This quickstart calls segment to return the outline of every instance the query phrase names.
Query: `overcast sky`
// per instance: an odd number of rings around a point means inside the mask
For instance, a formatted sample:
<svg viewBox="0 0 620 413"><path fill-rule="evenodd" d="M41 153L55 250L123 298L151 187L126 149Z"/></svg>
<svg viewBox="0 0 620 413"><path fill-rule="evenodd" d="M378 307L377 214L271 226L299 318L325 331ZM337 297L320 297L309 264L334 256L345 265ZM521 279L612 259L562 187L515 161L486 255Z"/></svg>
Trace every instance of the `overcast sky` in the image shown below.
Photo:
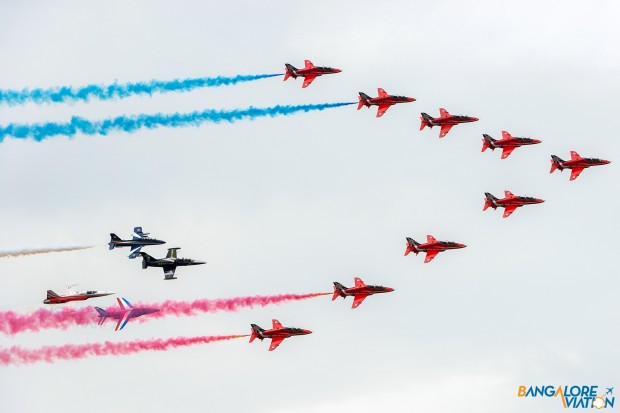
<svg viewBox="0 0 620 413"><path fill-rule="evenodd" d="M417 98L417 102L395 106L378 120L373 109L348 106L327 111L217 125L93 136L57 137L41 143L8 139L0 145L0 249L96 244L94 250L0 259L0 310L28 311L41 307L46 289L61 290L74 282L84 289L115 290L132 302L331 291L333 280L351 286L354 276L395 288L393 293L368 298L357 310L350 310L351 300L331 302L329 297L252 310L131 324L115 333L112 325L0 337L2 347L248 333L251 322L268 328L272 319L315 331L312 335L288 339L273 353L266 342L248 344L246 339L167 351L0 368L3 412L211 411L300 412L551 412L562 408L559 399L517 399L518 385L581 385L618 386L620 285L617 269L620 141L617 132L620 55L620 5L614 1L425 1L206 2L200 1L13 2L0 0L0 89L13 89L225 75L283 72L285 62L301 67L304 59L342 69L340 74L319 78L305 90L300 80L272 78L235 86L89 103L0 106L0 124L68 120L73 114L97 120L117 115L287 104L356 101L359 90L376 97L376 88ZM128 261L126 250L107 251L110 231L126 237L137 224L180 250L179 255L208 261L207 265L177 270L178 281L165 282L160 269L141 270L140 260ZM405 236L424 241L427 234L467 244L467 249L442 253L427 265L420 256L403 257ZM611 165L588 169L573 183L566 172L549 175L549 154L569 157L569 151L612 160ZM521 208L506 220L499 211L482 211L484 191L500 196L505 190L546 199L544 204ZM483 132L500 139L502 130L543 140L540 145L518 149L504 161L498 151L480 153ZM452 113L480 117L477 123L456 126L440 141L438 129L418 131L420 111L436 116L441 106ZM115 297L104 297L74 306L112 305ZM155 256L164 256L164 246L145 250Z"/></svg>

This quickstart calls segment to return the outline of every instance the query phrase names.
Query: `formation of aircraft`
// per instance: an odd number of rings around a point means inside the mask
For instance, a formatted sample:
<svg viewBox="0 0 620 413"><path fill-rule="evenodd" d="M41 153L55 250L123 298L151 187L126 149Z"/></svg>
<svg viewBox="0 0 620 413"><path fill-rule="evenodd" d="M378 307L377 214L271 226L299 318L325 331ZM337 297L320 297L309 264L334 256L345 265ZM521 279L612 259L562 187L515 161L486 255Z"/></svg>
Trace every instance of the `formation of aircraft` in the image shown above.
<svg viewBox="0 0 620 413"><path fill-rule="evenodd" d="M358 103L358 111L364 106L370 108L370 106L378 106L376 117L381 117L393 104L412 102L416 100L415 98L403 96L393 95L386 93L384 89L378 87L378 97L372 98L363 92L359 92Z"/></svg>
<svg viewBox="0 0 620 413"><path fill-rule="evenodd" d="M134 233L131 239L123 240L114 233L110 233L109 249L130 247L130 259L142 256L142 268L159 267L163 269L165 280L176 279L175 273L177 266L201 265L207 262L186 258L177 258L177 251L181 248L169 248L165 258L157 259L140 250L146 246L166 244L165 241L148 237L149 233L144 233L141 227L134 227ZM392 292L394 288L367 284L359 277L354 277L354 287L347 287L338 282L334 282L332 301L340 297L344 299L349 296L353 297L352 310L358 307L370 295ZM111 311L95 306L99 319L98 324L102 325L109 317L117 320L115 331L122 330L131 319L161 311L156 308L134 307L124 298L116 298L120 309ZM273 351L288 337L311 334L310 330L292 327L283 327L278 320L272 319L272 329L266 330L255 324L251 324L250 343L257 339L272 339L268 351ZM465 248L465 244L448 241L438 241L431 235L427 235L427 243L419 243L411 238L407 237L405 256L411 253L426 253L424 263L430 262L442 251ZM543 199L525 196L517 196L506 190L502 199L486 192L483 212L490 207L494 209L500 207L504 208L503 218L507 218L520 206L542 203ZM439 138L444 138L454 125L479 121L476 117L450 114L445 108L439 108L440 115L436 119L425 113L421 113L420 131L427 127L440 126ZM593 166L609 164L611 161L595 158L582 158L576 151L571 151L571 160L565 161L555 155L551 156L551 174L556 170L571 169L570 181L577 178L584 169ZM378 106L376 117L381 117L392 105L417 101L412 97L391 95L378 87L378 96L374 98L359 91L357 111L364 107ZM502 131L502 138L497 140L484 133L482 150L502 148L501 159L505 159L518 147L527 145L540 144L541 140L522 137L514 137L506 131ZM305 60L304 68L299 69L287 63L284 79L304 77L302 88L308 87L317 77L329 74L341 73L340 69L328 67L317 67L309 60ZM69 288L66 295L60 295L51 290L47 290L47 298L42 302L46 304L59 304L115 294L107 291L87 291L75 292ZM606 390L611 394L613 387Z"/></svg>
<svg viewBox="0 0 620 413"><path fill-rule="evenodd" d="M485 201L483 211L486 211L490 207L494 209L498 207L503 207L504 211L503 218L507 218L509 216L518 208L527 205L543 203L543 199L526 196L516 196L506 189L504 198L500 199L487 192L485 195Z"/></svg>
<svg viewBox="0 0 620 413"><path fill-rule="evenodd" d="M575 151L570 151L571 159L567 161L565 161L555 155L551 155L551 168L550 173L553 173L557 169L561 171L565 169L571 169L570 181L576 180L583 170L592 166L597 166L609 164L611 161L597 158L583 158Z"/></svg>
<svg viewBox="0 0 620 413"><path fill-rule="evenodd" d="M284 82L291 76L294 80L298 77L303 77L304 81L301 88L305 88L308 86L318 77L323 75L330 74L340 73L341 69L326 67L315 66L310 60L304 60L304 69L299 69L287 63L285 65L285 69Z"/></svg>
<svg viewBox="0 0 620 413"><path fill-rule="evenodd" d="M275 350L281 343L285 339L292 336L312 334L312 331L304 329L292 327L283 327L281 323L277 320L273 318L272 323L272 329L268 330L263 329L255 324L251 324L251 334L249 342L253 342L257 338L261 340L261 341L266 338L270 338L271 340L269 351Z"/></svg>
<svg viewBox="0 0 620 413"><path fill-rule="evenodd" d="M407 237L406 250L404 254L406 256L413 251L416 255L421 252L426 252L424 263L427 263L434 259L438 253L448 250L466 248L465 244L449 241L438 241L431 235L427 235L427 242L422 244L417 242L411 238Z"/></svg>
<svg viewBox="0 0 620 413"><path fill-rule="evenodd" d="M131 319L161 311L159 309L153 308L138 308L134 307L124 298L121 299L117 298L120 309L118 310L106 310L99 307L95 307L99 318L98 325L102 325L108 318L117 319L118 321L116 325L115 331L122 330L129 321ZM124 306L122 301L124 301L127 307Z"/></svg>
<svg viewBox="0 0 620 413"><path fill-rule="evenodd" d="M130 240L123 240L114 233L110 234L111 239L108 245L110 250L112 250L117 247L130 247L130 253L129 258L134 259L139 255L141 248L145 246L165 244L165 241L147 237L150 234L142 232L142 227L134 227L134 234Z"/></svg>
<svg viewBox="0 0 620 413"><path fill-rule="evenodd" d="M370 295L395 291L393 288L373 285L366 285L360 277L354 277L354 287L346 287L338 282L334 282L334 290L332 300L333 301L340 296L344 299L348 296L353 296L352 310L356 308Z"/></svg>
<svg viewBox="0 0 620 413"><path fill-rule="evenodd" d="M74 291L72 286L68 286L66 294L60 295L51 290L47 290L47 298L42 302L45 304L60 304L75 301L83 301L92 298L100 297L115 294L115 292L90 290L84 291Z"/></svg>
<svg viewBox="0 0 620 413"><path fill-rule="evenodd" d="M489 148L493 151L497 148L502 148L502 152L501 159L505 159L511 154L513 150L520 146L538 144L543 141L540 140L522 137L514 137L506 131L502 131L502 140L496 140L487 134L483 134L483 144L481 152L483 152Z"/></svg>
<svg viewBox="0 0 620 413"><path fill-rule="evenodd" d="M169 248L165 258L157 259L141 251L140 254L143 258L142 264L142 268L145 269L149 267L159 267L163 268L165 280L169 280L176 279L175 274L176 268L180 266L189 266L206 264L206 261L200 261L188 258L177 258L177 251L181 248Z"/></svg>
<svg viewBox="0 0 620 413"><path fill-rule="evenodd" d="M479 119L475 117L459 115L451 115L445 108L439 108L440 114L439 118L434 118L425 113L421 113L421 123L420 130L423 130L427 125L430 129L434 126L440 126L440 131L439 138L443 138L450 130L454 126L461 123L468 123L478 121Z"/></svg>

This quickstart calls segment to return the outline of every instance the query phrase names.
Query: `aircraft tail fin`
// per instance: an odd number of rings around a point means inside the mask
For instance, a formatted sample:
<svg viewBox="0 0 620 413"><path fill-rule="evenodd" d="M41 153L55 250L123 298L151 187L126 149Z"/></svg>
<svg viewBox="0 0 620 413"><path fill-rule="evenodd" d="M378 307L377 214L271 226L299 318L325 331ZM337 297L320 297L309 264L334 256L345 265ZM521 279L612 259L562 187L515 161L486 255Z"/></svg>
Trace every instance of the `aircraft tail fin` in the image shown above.
<svg viewBox="0 0 620 413"><path fill-rule="evenodd" d="M420 116L421 123L420 130L423 130L427 125L429 128L433 128L432 121L434 118L429 115L425 113L421 113L421 118Z"/></svg>
<svg viewBox="0 0 620 413"><path fill-rule="evenodd" d="M405 252L404 254L406 257L409 253L414 252L417 254L418 252L417 247L419 244L419 243L411 238L408 237L406 238L407 242L406 247L407 247Z"/></svg>
<svg viewBox="0 0 620 413"><path fill-rule="evenodd" d="M334 290L332 298L332 302L333 301L340 296L345 297L343 293L346 288L345 286L338 282L334 282Z"/></svg>
<svg viewBox="0 0 620 413"><path fill-rule="evenodd" d="M557 169L559 169L561 172L564 168L563 169L562 164L564 161L562 159L555 155L551 155L551 166L550 173L552 173Z"/></svg>
<svg viewBox="0 0 620 413"><path fill-rule="evenodd" d="M358 101L358 105L357 110L359 110L364 106L370 107L369 100L371 99L370 96L369 96L363 92L359 92Z"/></svg>
<svg viewBox="0 0 620 413"><path fill-rule="evenodd" d="M49 299L59 297L59 295L53 291L51 290L47 290L47 299Z"/></svg>
<svg viewBox="0 0 620 413"><path fill-rule="evenodd" d="M148 267L148 263L153 260L154 260L154 258L148 254L144 252L139 252L139 255L141 255L143 259L142 264L142 268L145 269Z"/></svg>
<svg viewBox="0 0 620 413"><path fill-rule="evenodd" d="M121 238L116 235L117 234L112 233L110 234L111 240L109 244L109 250L111 250L115 248L114 240L115 241L121 241Z"/></svg>
<svg viewBox="0 0 620 413"><path fill-rule="evenodd" d="M482 139L483 144L481 152L483 152L487 149L489 148L493 149L492 145L496 140L494 139L490 136L486 134L483 134L483 141Z"/></svg>
<svg viewBox="0 0 620 413"><path fill-rule="evenodd" d="M289 77L293 77L295 80L297 77L296 73L297 69L295 67L287 63L285 65L286 71L284 77L284 81L286 81Z"/></svg>
<svg viewBox="0 0 620 413"><path fill-rule="evenodd" d="M103 309L99 307L94 307L98 314L99 319L98 321L98 325L103 325L103 324L106 320L108 317L108 313Z"/></svg>
<svg viewBox="0 0 620 413"><path fill-rule="evenodd" d="M265 330L261 328L261 327L255 324L251 324L252 334L251 334L249 342L253 342L256 338L262 339L261 333Z"/></svg>
<svg viewBox="0 0 620 413"><path fill-rule="evenodd" d="M487 192L486 194L485 192L485 203L483 209L483 211L487 210L489 207L493 207L491 208L496 209L496 201L499 199Z"/></svg>

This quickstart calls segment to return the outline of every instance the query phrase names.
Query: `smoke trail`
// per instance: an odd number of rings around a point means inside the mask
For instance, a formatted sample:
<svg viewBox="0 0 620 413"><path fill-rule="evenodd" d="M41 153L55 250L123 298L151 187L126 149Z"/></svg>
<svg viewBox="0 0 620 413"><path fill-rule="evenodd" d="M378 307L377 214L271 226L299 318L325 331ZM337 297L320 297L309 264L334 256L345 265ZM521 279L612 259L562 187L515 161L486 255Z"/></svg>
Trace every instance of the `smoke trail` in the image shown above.
<svg viewBox="0 0 620 413"><path fill-rule="evenodd" d="M153 318L162 318L168 316L190 316L202 313L233 312L243 308L263 307L269 305L303 300L320 296L328 295L332 293L312 293L310 294L286 294L270 296L261 296L239 297L223 299L200 299L192 301L176 301L168 300L162 303L135 303L134 306L142 306L152 308L160 308L159 312L135 319L131 321L147 322ZM13 335L29 331L36 332L45 329L66 329L71 326L77 325L84 326L96 323L98 319L96 311L90 307L76 309L64 308L60 310L40 309L30 314L21 314L11 311L0 312L0 332L6 335ZM109 307L108 310L118 311L118 307Z"/></svg>
<svg viewBox="0 0 620 413"><path fill-rule="evenodd" d="M162 318L168 316L190 316L202 313L210 313L222 311L227 312L234 312L241 308L263 307L273 304L281 304L290 301L298 301L325 295L328 295L332 293L313 293L309 294L286 294L271 296L258 296L240 297L225 299L217 299L213 300L207 299L200 299L188 302L168 300L160 304L154 304L153 306L160 309L160 312L151 314L153 318ZM149 321L146 319L139 321ZM150 307L151 305L144 305Z"/></svg>
<svg viewBox="0 0 620 413"><path fill-rule="evenodd" d="M87 135L105 135L115 131L133 132L145 128L198 126L204 123L215 123L226 122L233 123L239 120L270 116L270 117L291 115L299 112L320 111L331 108L355 104L355 102L342 102L338 103L312 104L292 106L288 105L281 105L265 108L258 108L250 107L245 109L227 110L218 110L210 109L190 113L158 114L144 114L133 116L121 116L100 121L93 121L78 117L72 117L70 122L66 123L51 122L36 124L10 124L0 130L0 142L9 136L21 139L30 138L38 142L52 136L61 135L70 137L80 133Z"/></svg>
<svg viewBox="0 0 620 413"><path fill-rule="evenodd" d="M166 351L172 348L185 347L200 344L206 344L219 341L225 341L244 337L248 335L229 335L227 336L213 336L181 337L165 339L140 340L114 343L107 341L103 343L75 344L68 344L60 346L46 346L36 349L29 349L18 346L13 346L7 349L0 349L0 365L30 364L43 361L48 363L52 363L57 360L71 360L80 359L92 356L119 355L126 355L146 351Z"/></svg>
<svg viewBox="0 0 620 413"><path fill-rule="evenodd" d="M0 90L0 104L5 104L11 106L33 102L38 104L45 103L55 103L81 101L88 101L92 98L103 100L118 98L124 98L135 95L152 95L153 93L186 92L197 88L214 87L232 85L243 82L248 82L278 76L282 74L260 74L258 75L238 75L231 77L225 77L221 76L196 78L176 79L168 81L154 80L143 82L103 85L93 84L75 88L67 86L42 89L43 88L15 90Z"/></svg>
<svg viewBox="0 0 620 413"><path fill-rule="evenodd" d="M80 250L94 248L94 246L77 246L75 247L46 248L25 249L10 251L0 251L0 258L9 257L15 257L31 255L48 253L57 252L64 252Z"/></svg>

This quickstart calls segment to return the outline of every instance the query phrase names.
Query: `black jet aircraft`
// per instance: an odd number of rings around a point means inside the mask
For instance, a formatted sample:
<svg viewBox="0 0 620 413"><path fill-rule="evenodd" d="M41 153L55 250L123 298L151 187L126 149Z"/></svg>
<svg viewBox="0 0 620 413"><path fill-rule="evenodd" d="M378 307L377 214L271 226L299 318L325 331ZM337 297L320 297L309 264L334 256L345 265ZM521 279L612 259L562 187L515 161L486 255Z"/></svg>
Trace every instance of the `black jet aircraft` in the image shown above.
<svg viewBox="0 0 620 413"><path fill-rule="evenodd" d="M169 248L165 258L157 259L143 252L138 253L143 257L142 268L145 269L148 267L162 267L164 272L165 280L176 279L175 272L177 266L186 266L206 264L206 261L199 261L187 258L177 258L177 250L181 248Z"/></svg>
<svg viewBox="0 0 620 413"><path fill-rule="evenodd" d="M156 245L165 244L165 241L147 237L150 233L143 233L142 227L134 227L134 234L131 240L123 240L114 233L110 233L111 240L109 244L110 251L116 247L130 247L130 253L129 258L132 259L136 258L139 254L142 247L152 245Z"/></svg>

